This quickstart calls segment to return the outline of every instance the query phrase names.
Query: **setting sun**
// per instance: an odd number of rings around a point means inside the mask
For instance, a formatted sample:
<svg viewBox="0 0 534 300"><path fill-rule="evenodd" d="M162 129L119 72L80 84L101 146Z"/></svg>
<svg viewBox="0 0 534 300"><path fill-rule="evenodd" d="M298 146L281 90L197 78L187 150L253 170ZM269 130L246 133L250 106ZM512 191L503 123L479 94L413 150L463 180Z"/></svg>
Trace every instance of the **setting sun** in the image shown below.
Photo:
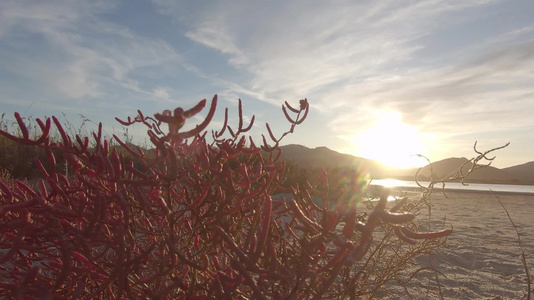
<svg viewBox="0 0 534 300"><path fill-rule="evenodd" d="M373 125L359 136L355 137L358 156L379 161L389 166L401 168L417 167L425 165L426 161L415 154L424 154L425 150L422 141L422 135L416 128L402 122L402 115L397 112L390 112L381 112L377 114L377 120Z"/></svg>

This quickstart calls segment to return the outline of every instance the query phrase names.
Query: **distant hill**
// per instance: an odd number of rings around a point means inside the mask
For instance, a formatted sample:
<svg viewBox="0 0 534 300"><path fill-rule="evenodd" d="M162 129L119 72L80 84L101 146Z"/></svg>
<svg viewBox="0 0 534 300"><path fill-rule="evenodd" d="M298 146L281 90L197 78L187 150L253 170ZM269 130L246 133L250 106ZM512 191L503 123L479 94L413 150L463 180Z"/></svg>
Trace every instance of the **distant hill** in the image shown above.
<svg viewBox="0 0 534 300"><path fill-rule="evenodd" d="M312 149L305 147L305 146L292 144L280 147L282 151L281 159L297 163L301 168L312 169L318 168L322 169L343 168L354 168L371 173L375 178L386 176L389 172L389 168L382 164L376 161L337 152L325 147L320 147Z"/></svg>
<svg viewBox="0 0 534 300"><path fill-rule="evenodd" d="M527 163L510 167L504 168L502 170L512 175L514 178L522 180L525 183L534 184L534 161Z"/></svg>
<svg viewBox="0 0 534 300"><path fill-rule="evenodd" d="M385 178L392 178L406 180L411 180L419 168L407 169L399 169L386 166L377 161L340 153L332 150L326 147L320 147L313 149L300 145L287 145L281 147L282 151L281 159L297 163L300 167L308 169L321 168L319 169L336 168L356 168L368 172L374 179ZM534 161L521 165L500 169L490 166L481 168L474 171L465 182L494 183L523 184L534 184ZM452 176L464 163L469 162L461 169L465 175L473 164L464 158L449 158L432 163L422 168L418 175L420 179L429 179L431 167L435 179L443 179Z"/></svg>
<svg viewBox="0 0 534 300"><path fill-rule="evenodd" d="M432 163L422 168L418 175L425 178L430 178L432 168L434 179L445 179L455 175L462 166L461 172L466 175L474 163L468 162L468 158L449 158ZM490 166L477 169L468 176L467 182L495 183L512 183L514 182L519 183L517 179L512 175L506 171Z"/></svg>

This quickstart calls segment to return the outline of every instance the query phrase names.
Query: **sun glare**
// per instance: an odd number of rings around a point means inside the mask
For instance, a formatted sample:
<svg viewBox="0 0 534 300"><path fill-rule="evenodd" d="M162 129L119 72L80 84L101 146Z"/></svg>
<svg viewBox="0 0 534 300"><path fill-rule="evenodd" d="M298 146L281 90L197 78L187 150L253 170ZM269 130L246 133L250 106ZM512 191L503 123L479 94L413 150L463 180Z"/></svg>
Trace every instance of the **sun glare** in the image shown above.
<svg viewBox="0 0 534 300"><path fill-rule="evenodd" d="M376 122L367 130L355 138L357 150L357 155L363 157L379 161L389 166L401 168L419 167L425 165L426 161L415 154L424 154L425 150L422 141L422 136L415 127L409 125L402 122L402 115L398 112L380 112Z"/></svg>

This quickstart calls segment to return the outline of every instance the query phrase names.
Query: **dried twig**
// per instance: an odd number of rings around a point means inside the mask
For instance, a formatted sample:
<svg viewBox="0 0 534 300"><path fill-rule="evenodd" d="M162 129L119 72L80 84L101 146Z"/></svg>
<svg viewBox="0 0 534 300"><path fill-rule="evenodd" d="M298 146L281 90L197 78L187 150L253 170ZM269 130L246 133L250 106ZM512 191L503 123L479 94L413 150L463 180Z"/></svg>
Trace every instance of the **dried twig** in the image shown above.
<svg viewBox="0 0 534 300"><path fill-rule="evenodd" d="M525 252L522 244L521 237L520 235L517 227L505 206L504 205L497 195L495 193L495 198L499 203L506 213L508 218L514 229L516 233L518 244L520 248L521 252L521 261L523 265L527 279L527 290L526 299L528 300L532 299L531 298L532 287L531 289L532 281L530 275L529 267L527 263L526 258Z"/></svg>

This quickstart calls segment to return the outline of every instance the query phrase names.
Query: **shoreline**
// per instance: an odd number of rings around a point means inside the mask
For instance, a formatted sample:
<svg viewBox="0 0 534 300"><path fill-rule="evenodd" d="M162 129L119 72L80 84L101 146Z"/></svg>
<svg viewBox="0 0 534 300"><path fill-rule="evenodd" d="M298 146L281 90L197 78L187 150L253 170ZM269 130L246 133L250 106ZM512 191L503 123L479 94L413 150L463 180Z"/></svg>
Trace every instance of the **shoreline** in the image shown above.
<svg viewBox="0 0 534 300"><path fill-rule="evenodd" d="M534 193L523 192L515 191L509 191L487 190L464 189L452 188L448 188L434 187L434 193L438 192L446 194L450 192L457 193L480 194L484 194L507 195L530 196L534 197ZM391 190L395 191L420 192L424 192L425 188L418 187L397 186L393 187L390 187Z"/></svg>

